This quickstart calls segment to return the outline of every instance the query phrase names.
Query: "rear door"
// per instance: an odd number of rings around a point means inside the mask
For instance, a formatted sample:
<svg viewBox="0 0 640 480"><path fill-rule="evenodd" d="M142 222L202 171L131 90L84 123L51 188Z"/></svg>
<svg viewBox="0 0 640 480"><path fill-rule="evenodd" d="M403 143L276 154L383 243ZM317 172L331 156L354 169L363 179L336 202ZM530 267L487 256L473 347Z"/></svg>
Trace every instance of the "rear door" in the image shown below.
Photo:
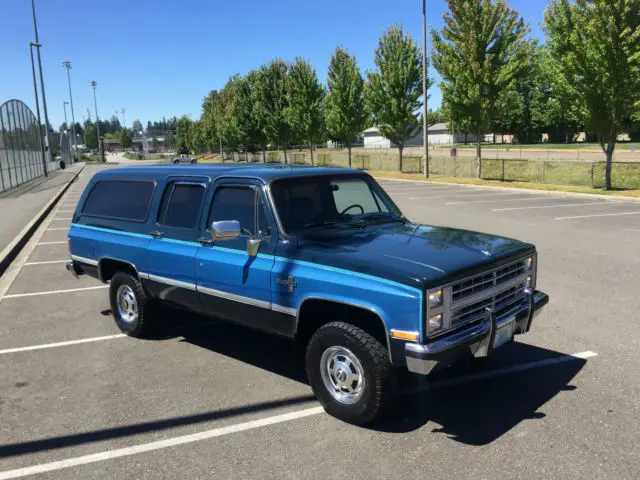
<svg viewBox="0 0 640 480"><path fill-rule="evenodd" d="M274 333L288 336L292 334L295 318L272 311L270 283L277 237L277 231L272 213L268 207L262 183L247 179L222 179L216 182L206 205L207 219L204 225L205 235L211 238L211 226L214 221L235 220L240 222L242 233L238 238L204 246L198 250L196 265L196 278L201 300L207 312L212 315ZM262 239L257 256L251 258L247 252L247 241L252 236L258 236Z"/></svg>
<svg viewBox="0 0 640 480"><path fill-rule="evenodd" d="M203 204L207 193L208 179L190 178L169 178L164 185L164 190L156 219L155 230L151 233L152 239L149 245L148 253L146 286L161 299L197 311L202 311L202 306L196 291L195 276L195 259L200 246L199 239Z"/></svg>

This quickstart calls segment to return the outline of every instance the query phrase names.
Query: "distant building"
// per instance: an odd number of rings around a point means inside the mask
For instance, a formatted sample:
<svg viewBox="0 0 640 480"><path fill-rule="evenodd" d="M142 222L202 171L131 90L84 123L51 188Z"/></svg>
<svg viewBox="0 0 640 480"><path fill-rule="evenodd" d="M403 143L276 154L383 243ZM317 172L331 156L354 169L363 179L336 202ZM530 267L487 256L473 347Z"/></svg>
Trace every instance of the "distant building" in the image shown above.
<svg viewBox="0 0 640 480"><path fill-rule="evenodd" d="M428 132L428 141L430 145L441 146L450 145L454 139L448 127L448 123L438 123L429 127ZM390 148L398 146L381 135L376 127L372 127L367 129L363 132L365 148ZM423 146L423 129L420 128L415 135L405 142L405 146ZM474 142L476 141L477 136L472 134L466 134L455 132L455 143Z"/></svg>

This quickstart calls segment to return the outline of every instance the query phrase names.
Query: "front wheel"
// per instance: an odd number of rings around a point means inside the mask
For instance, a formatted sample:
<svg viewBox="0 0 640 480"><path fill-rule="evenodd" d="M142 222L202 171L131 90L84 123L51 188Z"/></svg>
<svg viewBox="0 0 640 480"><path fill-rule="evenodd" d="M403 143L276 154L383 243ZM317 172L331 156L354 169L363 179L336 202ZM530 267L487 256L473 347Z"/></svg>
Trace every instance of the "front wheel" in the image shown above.
<svg viewBox="0 0 640 480"><path fill-rule="evenodd" d="M390 362L387 349L377 340L367 332L353 325L343 322L332 322L323 326L314 334L309 342L306 353L306 369L310 383L315 395L328 413L347 422L360 425L369 423L381 415L393 392L393 368Z"/></svg>

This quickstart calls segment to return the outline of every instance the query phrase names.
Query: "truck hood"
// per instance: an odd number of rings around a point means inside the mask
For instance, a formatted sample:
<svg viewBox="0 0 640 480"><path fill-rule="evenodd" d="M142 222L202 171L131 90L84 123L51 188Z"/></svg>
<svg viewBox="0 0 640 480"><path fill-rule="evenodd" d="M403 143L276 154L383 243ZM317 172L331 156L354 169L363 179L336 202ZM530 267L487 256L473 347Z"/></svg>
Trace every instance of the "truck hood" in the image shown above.
<svg viewBox="0 0 640 480"><path fill-rule="evenodd" d="M307 260L376 276L420 288L430 288L472 273L483 270L535 251L534 245L512 239L489 234L444 227L407 223L402 225L378 226L360 231L339 232L326 237L300 240L298 245L301 256Z"/></svg>

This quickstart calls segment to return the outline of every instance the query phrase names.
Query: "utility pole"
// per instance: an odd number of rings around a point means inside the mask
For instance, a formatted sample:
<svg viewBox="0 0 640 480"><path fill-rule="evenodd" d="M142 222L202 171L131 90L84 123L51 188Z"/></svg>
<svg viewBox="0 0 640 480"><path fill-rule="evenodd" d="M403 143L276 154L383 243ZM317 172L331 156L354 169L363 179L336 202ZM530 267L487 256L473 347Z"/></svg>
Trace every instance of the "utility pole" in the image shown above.
<svg viewBox="0 0 640 480"><path fill-rule="evenodd" d="M90 84L93 88L94 100L94 105L96 116L96 128L98 140L98 144L99 154L102 162L104 162L104 158L101 139L100 135L99 124L99 117L97 107L96 93L97 81L91 81Z"/></svg>
<svg viewBox="0 0 640 480"><path fill-rule="evenodd" d="M45 129L47 150L49 161L53 160L51 153L51 146L48 115L45 92L45 88L41 60L40 49L41 45L39 42L36 18L35 7L34 0L31 0L35 38L34 45L37 49L38 64L39 68L40 81L42 93L43 108L45 120Z"/></svg>
<svg viewBox="0 0 640 480"><path fill-rule="evenodd" d="M66 60L62 62L63 67L67 70L68 82L69 94L71 110L72 122L72 129L71 129L73 137L74 159L75 159L77 155L77 149L76 132L74 111L71 86L70 75L71 64L69 60Z"/></svg>
<svg viewBox="0 0 640 480"><path fill-rule="evenodd" d="M423 140L424 142L424 177L429 178L428 137L428 122L427 87L427 44L426 40L427 36L426 29L426 0L423 0L423 20L422 24L423 32L423 126L424 136Z"/></svg>
<svg viewBox="0 0 640 480"><path fill-rule="evenodd" d="M33 53L33 46L39 47L39 44L34 44L32 41L30 44L30 53L33 79L35 99L35 103L37 115L38 129L38 136L41 150L42 154L43 170L45 176L48 176L45 148L42 135L41 128L41 118L40 113L39 100L36 77L34 60Z"/></svg>
<svg viewBox="0 0 640 480"><path fill-rule="evenodd" d="M122 114L123 124L122 123L123 128L126 128L125 115L125 110L124 107L121 111Z"/></svg>

